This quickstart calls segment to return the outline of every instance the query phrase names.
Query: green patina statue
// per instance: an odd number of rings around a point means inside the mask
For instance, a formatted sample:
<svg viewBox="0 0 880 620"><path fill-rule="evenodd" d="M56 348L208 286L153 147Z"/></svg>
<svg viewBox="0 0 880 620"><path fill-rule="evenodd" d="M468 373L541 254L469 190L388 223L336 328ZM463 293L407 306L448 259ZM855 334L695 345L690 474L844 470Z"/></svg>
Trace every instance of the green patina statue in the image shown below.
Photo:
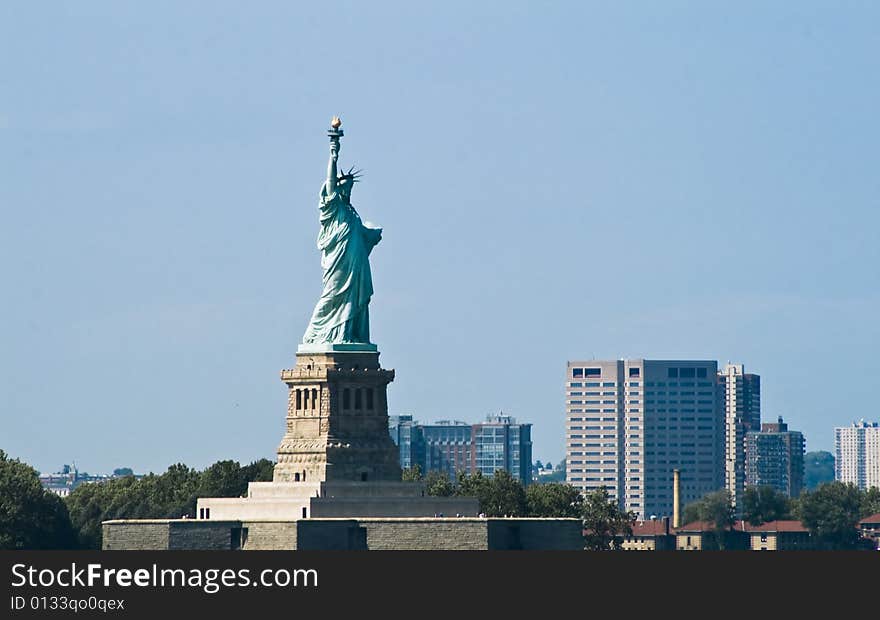
<svg viewBox="0 0 880 620"><path fill-rule="evenodd" d="M381 238L382 229L364 224L351 202L351 191L359 176L352 167L347 173L337 170L337 162L340 149L340 139L343 135L340 118L334 116L328 135L330 139L330 155L327 176L320 193L320 230L316 244L321 252L321 264L323 271L323 289L299 348L299 352L359 351L376 351L376 346L370 343L368 307L373 291L369 254Z"/></svg>

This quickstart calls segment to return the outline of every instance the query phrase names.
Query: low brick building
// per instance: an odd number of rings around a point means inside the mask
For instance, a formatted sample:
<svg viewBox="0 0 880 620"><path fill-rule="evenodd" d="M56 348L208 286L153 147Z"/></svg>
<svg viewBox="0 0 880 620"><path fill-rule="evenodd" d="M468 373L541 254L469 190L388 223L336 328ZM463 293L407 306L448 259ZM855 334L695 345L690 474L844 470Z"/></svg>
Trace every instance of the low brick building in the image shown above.
<svg viewBox="0 0 880 620"><path fill-rule="evenodd" d="M749 536L751 550L761 551L766 550L778 550L782 551L793 550L807 550L816 549L809 531L799 520L778 520L765 523L757 526L746 524L745 529Z"/></svg>
<svg viewBox="0 0 880 620"><path fill-rule="evenodd" d="M674 533L670 529L670 525L668 517L637 522L632 526L632 535L623 537L621 543L621 549L627 551L654 551L675 550L676 546Z"/></svg>
<svg viewBox="0 0 880 620"><path fill-rule="evenodd" d="M675 530L676 550L685 551L718 550L722 548L726 550L749 550L749 538L742 521L737 521L728 529L720 533L720 539L714 523L702 521L696 521L687 524Z"/></svg>
<svg viewBox="0 0 880 620"><path fill-rule="evenodd" d="M880 513L878 513L862 519L859 523L859 527L862 537L872 542L875 549L880 550Z"/></svg>

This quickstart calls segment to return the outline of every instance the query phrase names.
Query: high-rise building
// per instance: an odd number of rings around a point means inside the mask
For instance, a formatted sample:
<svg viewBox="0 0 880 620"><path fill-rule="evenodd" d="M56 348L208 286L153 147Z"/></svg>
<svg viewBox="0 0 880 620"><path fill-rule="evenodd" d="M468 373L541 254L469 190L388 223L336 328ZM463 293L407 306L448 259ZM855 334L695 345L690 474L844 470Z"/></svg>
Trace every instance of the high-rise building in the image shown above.
<svg viewBox="0 0 880 620"><path fill-rule="evenodd" d="M587 493L604 485L624 510L632 510L642 518L671 516L673 511L673 469L680 469L682 502L686 504L723 487L723 422L717 392L717 361L702 360L664 361L638 359L607 361L570 361L567 366L566 387L566 433L567 481Z"/></svg>
<svg viewBox="0 0 880 620"><path fill-rule="evenodd" d="M472 472L473 466L473 453L472 430L471 425L458 421L442 420L429 425L420 425L425 440L426 454L424 472L438 471L447 473L453 481L459 471Z"/></svg>
<svg viewBox="0 0 880 620"><path fill-rule="evenodd" d="M724 417L724 483L735 505L743 493L745 482L745 433L760 430L760 376L755 374L745 373L743 364L728 364L718 372L718 383L720 404Z"/></svg>
<svg viewBox="0 0 880 620"><path fill-rule="evenodd" d="M496 470L503 469L522 482L524 486L531 482L532 443L531 438L531 424L518 424L514 417L503 415L487 416L486 421L472 426L474 453L474 471L481 471L484 475L491 476Z"/></svg>
<svg viewBox="0 0 880 620"><path fill-rule="evenodd" d="M799 496L803 488L805 441L802 433L798 431L790 431L780 416L777 423L763 423L759 432L753 431L747 432L745 436L746 471L746 484L750 486L771 486L791 497Z"/></svg>
<svg viewBox="0 0 880 620"><path fill-rule="evenodd" d="M459 471L471 474L479 471L490 477L499 469L506 470L525 485L531 483L531 463L532 457L531 424L519 424L513 416L503 415L487 416L485 422L471 425L460 421L444 420L424 425L412 420L412 416L389 416L389 433L400 449L401 467L407 468L418 464L423 472L436 471L445 472L453 481Z"/></svg>
<svg viewBox="0 0 880 620"><path fill-rule="evenodd" d="M408 415L389 416L389 432L393 441L399 448L401 468L408 469L416 465L424 468L426 448L424 435L417 423L413 421L413 416Z"/></svg>
<svg viewBox="0 0 880 620"><path fill-rule="evenodd" d="M835 477L838 481L855 484L862 489L873 487L880 487L880 425L876 422L867 422L861 420L848 427L841 427L835 428L835 448L836 452L835 467Z"/></svg>

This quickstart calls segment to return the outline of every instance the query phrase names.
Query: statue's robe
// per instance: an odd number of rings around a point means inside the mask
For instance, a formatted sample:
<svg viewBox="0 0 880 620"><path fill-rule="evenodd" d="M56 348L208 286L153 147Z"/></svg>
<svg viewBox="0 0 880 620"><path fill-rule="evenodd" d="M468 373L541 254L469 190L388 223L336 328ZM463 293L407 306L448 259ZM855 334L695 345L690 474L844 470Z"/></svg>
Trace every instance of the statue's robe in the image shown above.
<svg viewBox="0 0 880 620"><path fill-rule="evenodd" d="M368 305L373 293L372 277L368 258L371 251L381 238L381 228L375 228L364 225L355 209L337 192L328 195L326 182L321 191L320 208L320 231L316 242L321 252L321 264L323 271L323 290L303 339L304 344L370 343Z"/></svg>

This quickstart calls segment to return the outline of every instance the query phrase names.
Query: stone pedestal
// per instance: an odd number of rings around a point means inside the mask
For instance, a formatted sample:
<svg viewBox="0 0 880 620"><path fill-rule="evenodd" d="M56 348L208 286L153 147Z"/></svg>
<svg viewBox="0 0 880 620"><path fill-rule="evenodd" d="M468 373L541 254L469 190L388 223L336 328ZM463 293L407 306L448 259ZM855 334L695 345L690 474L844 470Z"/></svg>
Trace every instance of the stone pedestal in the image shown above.
<svg viewBox="0 0 880 620"><path fill-rule="evenodd" d="M394 371L379 367L379 353L374 351L297 352L296 368L281 371L281 378L288 385L289 393L285 434L278 448L273 481L286 483L299 482L349 481L353 482L400 481L399 453L388 432L387 386L394 378Z"/></svg>
<svg viewBox="0 0 880 620"><path fill-rule="evenodd" d="M280 373L289 390L285 434L280 443L272 482L251 482L246 498L198 498L197 520L235 520L292 522L317 517L395 517L404 518L455 515L476 516L479 511L478 500L472 497L426 497L423 482L402 482L398 448L389 436L386 389L394 377L394 371L380 368L377 351L299 351L295 368Z"/></svg>

